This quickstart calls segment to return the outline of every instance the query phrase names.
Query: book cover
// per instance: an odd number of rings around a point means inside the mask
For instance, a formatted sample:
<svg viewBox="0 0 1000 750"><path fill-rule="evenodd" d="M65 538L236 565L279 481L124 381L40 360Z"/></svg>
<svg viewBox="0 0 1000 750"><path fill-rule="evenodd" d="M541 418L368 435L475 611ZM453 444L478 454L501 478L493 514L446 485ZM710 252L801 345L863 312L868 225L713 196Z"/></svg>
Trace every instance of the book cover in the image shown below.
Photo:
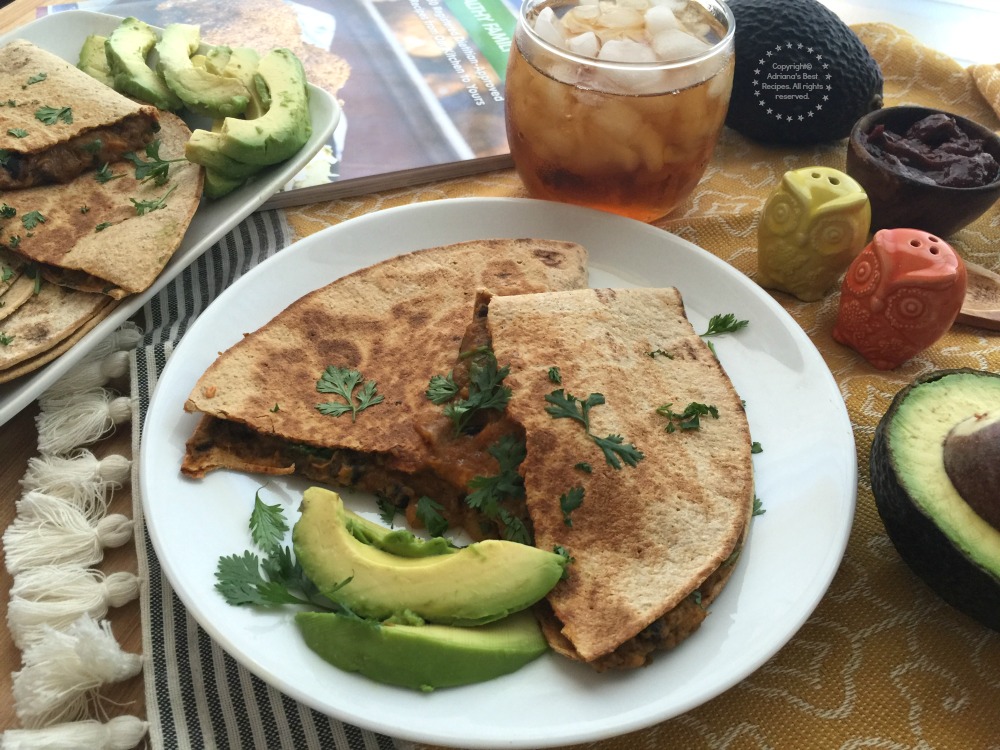
<svg viewBox="0 0 1000 750"><path fill-rule="evenodd" d="M518 0L247 0L213 3L202 0L83 0L50 5L39 10L40 15L79 8L138 18L158 27L177 22L199 24L204 43L251 47L263 52L274 47L288 47L300 57L311 83L324 88L340 100L344 114L331 142L295 179L265 204L264 208L305 204L511 166L504 125L504 80L507 56L513 37Z"/></svg>

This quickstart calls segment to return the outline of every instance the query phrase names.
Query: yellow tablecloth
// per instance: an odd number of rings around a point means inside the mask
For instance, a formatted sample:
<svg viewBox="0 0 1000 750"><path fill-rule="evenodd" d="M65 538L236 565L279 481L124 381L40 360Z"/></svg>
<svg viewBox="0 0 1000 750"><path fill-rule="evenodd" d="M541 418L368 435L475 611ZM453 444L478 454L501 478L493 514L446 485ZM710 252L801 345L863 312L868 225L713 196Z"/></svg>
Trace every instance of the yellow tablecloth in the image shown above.
<svg viewBox="0 0 1000 750"><path fill-rule="evenodd" d="M924 372L943 367L968 367L1000 371L1000 334L958 325L938 343L894 371L880 372L830 336L839 301L836 294L811 304L778 293L779 300L814 341L838 381L855 431L860 477L856 517L846 555L831 588L811 618L787 646L752 676L715 700L680 717L636 733L588 745L603 750L651 748L888 748L983 749L1000 747L1000 637L945 605L904 565L888 539L874 505L868 474L868 458L874 428L898 389ZM710 251L752 277L755 273L756 225L762 205L785 171L816 164L845 169L845 141L811 149L767 147L752 143L726 129L702 184L680 211L657 225ZM917 104L940 107L1000 130L1000 66L983 65L967 69L917 42L903 30L884 24L865 24L854 28L884 70L886 105ZM503 172L291 209L289 221L299 237L373 210L420 201L463 196L525 196L514 172ZM948 240L967 260L1000 271L1000 209L999 205Z"/></svg>

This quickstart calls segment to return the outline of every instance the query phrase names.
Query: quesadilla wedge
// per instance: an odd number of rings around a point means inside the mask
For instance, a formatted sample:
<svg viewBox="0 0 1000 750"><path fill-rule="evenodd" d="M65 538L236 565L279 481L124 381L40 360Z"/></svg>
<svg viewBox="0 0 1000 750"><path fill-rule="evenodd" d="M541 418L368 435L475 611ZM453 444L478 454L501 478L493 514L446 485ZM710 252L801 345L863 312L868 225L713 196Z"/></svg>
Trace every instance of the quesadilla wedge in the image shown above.
<svg viewBox="0 0 1000 750"><path fill-rule="evenodd" d="M136 167L130 162L120 162L81 174L66 184L40 186L5 192L0 199L0 246L26 261L38 264L45 279L83 291L104 293L116 299L148 289L178 247L202 196L203 169L183 159L184 146L191 132L180 118L164 111L158 136L158 157L163 161L181 159L168 165L167 180L160 185L155 179L136 179ZM152 160L143 152L137 157L145 162Z"/></svg>
<svg viewBox="0 0 1000 750"><path fill-rule="evenodd" d="M525 433L525 457L519 467L536 546L543 549L564 548L571 557L567 576L547 597L550 610L541 620L554 650L600 669L641 667L655 650L674 646L698 627L708 607L731 573L747 532L754 501L749 428L742 402L716 357L687 321L680 294L674 289L585 290L480 298L488 307L484 324L496 360L511 367L506 382L512 393L504 418L517 423ZM670 428L670 414L681 414L692 402L712 407L697 429ZM565 497L574 498L575 509L568 512Z"/></svg>
<svg viewBox="0 0 1000 750"><path fill-rule="evenodd" d="M436 431L441 409L425 396L430 378L451 368L465 332L477 288L488 286L499 294L580 288L587 284L586 251L574 243L528 239L474 241L414 252L359 270L299 299L262 327L222 354L197 382L184 409L205 414L188 444L181 471L195 478L219 467L273 474L301 473L315 480L379 493L401 507L426 495L447 506L452 518L460 516L466 491L464 462L448 460L449 449L435 444L453 437ZM316 405L345 399L317 390L329 367L359 374L354 399L369 382L382 400L355 414L325 415ZM482 447L464 446L460 453L488 456Z"/></svg>
<svg viewBox="0 0 1000 750"><path fill-rule="evenodd" d="M120 159L127 152L140 151L153 139L160 125L156 107L139 104L125 97L58 57L24 40L15 40L0 48L0 140L0 190L20 189L37 185L69 182L83 172Z"/></svg>

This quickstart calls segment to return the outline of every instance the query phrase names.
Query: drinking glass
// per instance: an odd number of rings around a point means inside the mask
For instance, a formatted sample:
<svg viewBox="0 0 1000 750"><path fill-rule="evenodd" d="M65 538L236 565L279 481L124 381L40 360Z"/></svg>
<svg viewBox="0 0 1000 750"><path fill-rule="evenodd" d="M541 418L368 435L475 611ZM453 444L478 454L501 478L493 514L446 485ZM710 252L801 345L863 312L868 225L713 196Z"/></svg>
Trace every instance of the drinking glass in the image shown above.
<svg viewBox="0 0 1000 750"><path fill-rule="evenodd" d="M505 82L505 111L508 142L516 170L531 196L592 207L651 222L672 212L687 198L704 174L724 122L732 86L734 17L722 0L525 0L521 6Z"/></svg>

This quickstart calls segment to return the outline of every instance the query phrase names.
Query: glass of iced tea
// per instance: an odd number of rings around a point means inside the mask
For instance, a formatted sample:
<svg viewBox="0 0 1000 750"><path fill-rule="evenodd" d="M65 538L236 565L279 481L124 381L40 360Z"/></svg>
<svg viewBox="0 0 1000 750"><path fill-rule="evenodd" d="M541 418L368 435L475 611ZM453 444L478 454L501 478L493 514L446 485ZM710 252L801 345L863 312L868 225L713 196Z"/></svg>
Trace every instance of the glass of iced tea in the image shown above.
<svg viewBox="0 0 1000 750"><path fill-rule="evenodd" d="M508 142L517 171L531 196L583 205L651 222L670 213L693 191L708 165L726 115L732 85L734 17L721 0L523 0L504 84Z"/></svg>

